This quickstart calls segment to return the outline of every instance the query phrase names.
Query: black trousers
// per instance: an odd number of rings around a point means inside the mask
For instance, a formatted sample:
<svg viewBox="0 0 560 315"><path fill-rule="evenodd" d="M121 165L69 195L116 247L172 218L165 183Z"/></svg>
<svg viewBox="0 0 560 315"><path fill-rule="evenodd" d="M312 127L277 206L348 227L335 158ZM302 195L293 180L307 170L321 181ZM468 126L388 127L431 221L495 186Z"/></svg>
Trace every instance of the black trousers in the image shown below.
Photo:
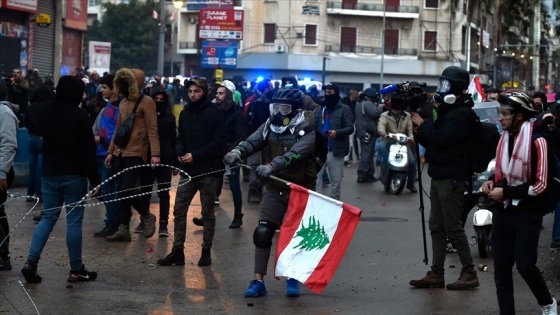
<svg viewBox="0 0 560 315"><path fill-rule="evenodd" d="M520 274L527 284L536 298L539 305L544 305L551 304L553 300L546 284L540 271L536 265L537 259L537 248L543 219L541 214L513 214L508 213L509 208L504 210L494 211L493 216L492 235L491 239L492 245L492 252L494 260L494 275L500 314L515 314L514 291L512 273L512 269L515 263Z"/></svg>
<svg viewBox="0 0 560 315"><path fill-rule="evenodd" d="M141 182L140 177L141 179L142 168L135 168L127 171L117 177L117 186L119 198L124 198L118 201L119 215L119 224L124 225L129 225L132 213L131 212L131 206L135 208L142 217L146 216L149 212L149 206L141 196L137 196L133 198L126 198L125 197L136 195L140 193L139 187ZM137 157L118 157L115 159L116 171L119 172L130 167L144 164L143 158Z"/></svg>
<svg viewBox="0 0 560 315"><path fill-rule="evenodd" d="M7 259L9 252L9 227L4 205L7 199L7 190L0 191L0 243L4 243L0 247L0 258ZM13 182L14 178L14 171L12 166L9 171L7 175L7 179L8 187L10 187Z"/></svg>

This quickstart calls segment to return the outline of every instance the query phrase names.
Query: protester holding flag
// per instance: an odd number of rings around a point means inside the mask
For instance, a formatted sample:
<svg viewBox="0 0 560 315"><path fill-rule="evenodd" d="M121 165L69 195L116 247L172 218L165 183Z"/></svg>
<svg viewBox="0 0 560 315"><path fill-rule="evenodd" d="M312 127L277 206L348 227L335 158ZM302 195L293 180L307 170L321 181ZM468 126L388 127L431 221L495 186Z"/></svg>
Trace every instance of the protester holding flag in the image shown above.
<svg viewBox="0 0 560 315"><path fill-rule="evenodd" d="M286 88L276 92L272 99L272 116L251 135L247 140L243 141L224 157L224 162L229 165L236 165L248 156L267 147L268 158L264 159L271 162L267 164L258 166L255 171L260 178L268 178L272 175L284 180L312 189L316 178L309 178L307 170L314 166L312 158L315 146L315 139L314 128L307 123L304 117L302 93L298 89ZM287 184L273 179L268 179L261 203L259 223L253 234L253 240L256 247L254 271L255 279L251 281L249 288L244 293L244 297L257 297L266 295L267 291L263 279L267 272L267 267L270 256L272 241L276 229L281 225L288 207L290 188ZM287 278L287 296L296 297L300 295L299 282L291 278Z"/></svg>
<svg viewBox="0 0 560 315"><path fill-rule="evenodd" d="M481 85L479 77L475 74L471 81L467 90L468 90L468 94L471 94L474 102L482 102L486 101L486 96L484 92L484 90Z"/></svg>

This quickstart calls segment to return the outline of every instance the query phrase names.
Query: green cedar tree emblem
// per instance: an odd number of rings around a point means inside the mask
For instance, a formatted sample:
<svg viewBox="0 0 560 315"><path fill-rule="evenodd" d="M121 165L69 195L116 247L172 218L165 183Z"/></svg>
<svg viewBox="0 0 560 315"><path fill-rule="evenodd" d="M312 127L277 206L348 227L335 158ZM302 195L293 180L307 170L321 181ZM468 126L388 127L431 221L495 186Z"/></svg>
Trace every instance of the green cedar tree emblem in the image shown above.
<svg viewBox="0 0 560 315"><path fill-rule="evenodd" d="M302 239L299 244L294 247L295 250L299 248L308 251L316 249L323 249L330 241L328 236L324 229L324 226L321 226L319 221L315 219L315 216L311 216L309 219L308 225L306 228L303 222L300 229L296 233L294 237L301 237Z"/></svg>

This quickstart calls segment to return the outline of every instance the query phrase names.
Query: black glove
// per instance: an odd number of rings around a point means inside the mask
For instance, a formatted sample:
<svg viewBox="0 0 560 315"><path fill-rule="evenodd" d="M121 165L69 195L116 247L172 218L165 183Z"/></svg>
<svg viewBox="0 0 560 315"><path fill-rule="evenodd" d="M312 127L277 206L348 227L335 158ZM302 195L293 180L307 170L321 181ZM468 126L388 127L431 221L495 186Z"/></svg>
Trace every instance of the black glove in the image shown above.
<svg viewBox="0 0 560 315"><path fill-rule="evenodd" d="M238 164L243 162L241 158L241 153L239 150L235 149L225 155L223 160L224 164L231 165L229 166L234 166Z"/></svg>
<svg viewBox="0 0 560 315"><path fill-rule="evenodd" d="M267 165L259 165L256 169L256 173L259 178L266 178L270 177L273 171L274 171L274 167L270 164L265 164Z"/></svg>

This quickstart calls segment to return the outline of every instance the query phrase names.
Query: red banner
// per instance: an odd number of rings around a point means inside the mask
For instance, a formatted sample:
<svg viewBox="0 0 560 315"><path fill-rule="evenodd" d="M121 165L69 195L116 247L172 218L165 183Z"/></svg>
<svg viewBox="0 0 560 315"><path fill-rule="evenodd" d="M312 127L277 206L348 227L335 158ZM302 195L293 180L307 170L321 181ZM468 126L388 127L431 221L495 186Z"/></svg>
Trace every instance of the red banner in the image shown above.
<svg viewBox="0 0 560 315"><path fill-rule="evenodd" d="M66 14L65 25L66 27L81 30L87 30L87 1L77 0L66 0Z"/></svg>

